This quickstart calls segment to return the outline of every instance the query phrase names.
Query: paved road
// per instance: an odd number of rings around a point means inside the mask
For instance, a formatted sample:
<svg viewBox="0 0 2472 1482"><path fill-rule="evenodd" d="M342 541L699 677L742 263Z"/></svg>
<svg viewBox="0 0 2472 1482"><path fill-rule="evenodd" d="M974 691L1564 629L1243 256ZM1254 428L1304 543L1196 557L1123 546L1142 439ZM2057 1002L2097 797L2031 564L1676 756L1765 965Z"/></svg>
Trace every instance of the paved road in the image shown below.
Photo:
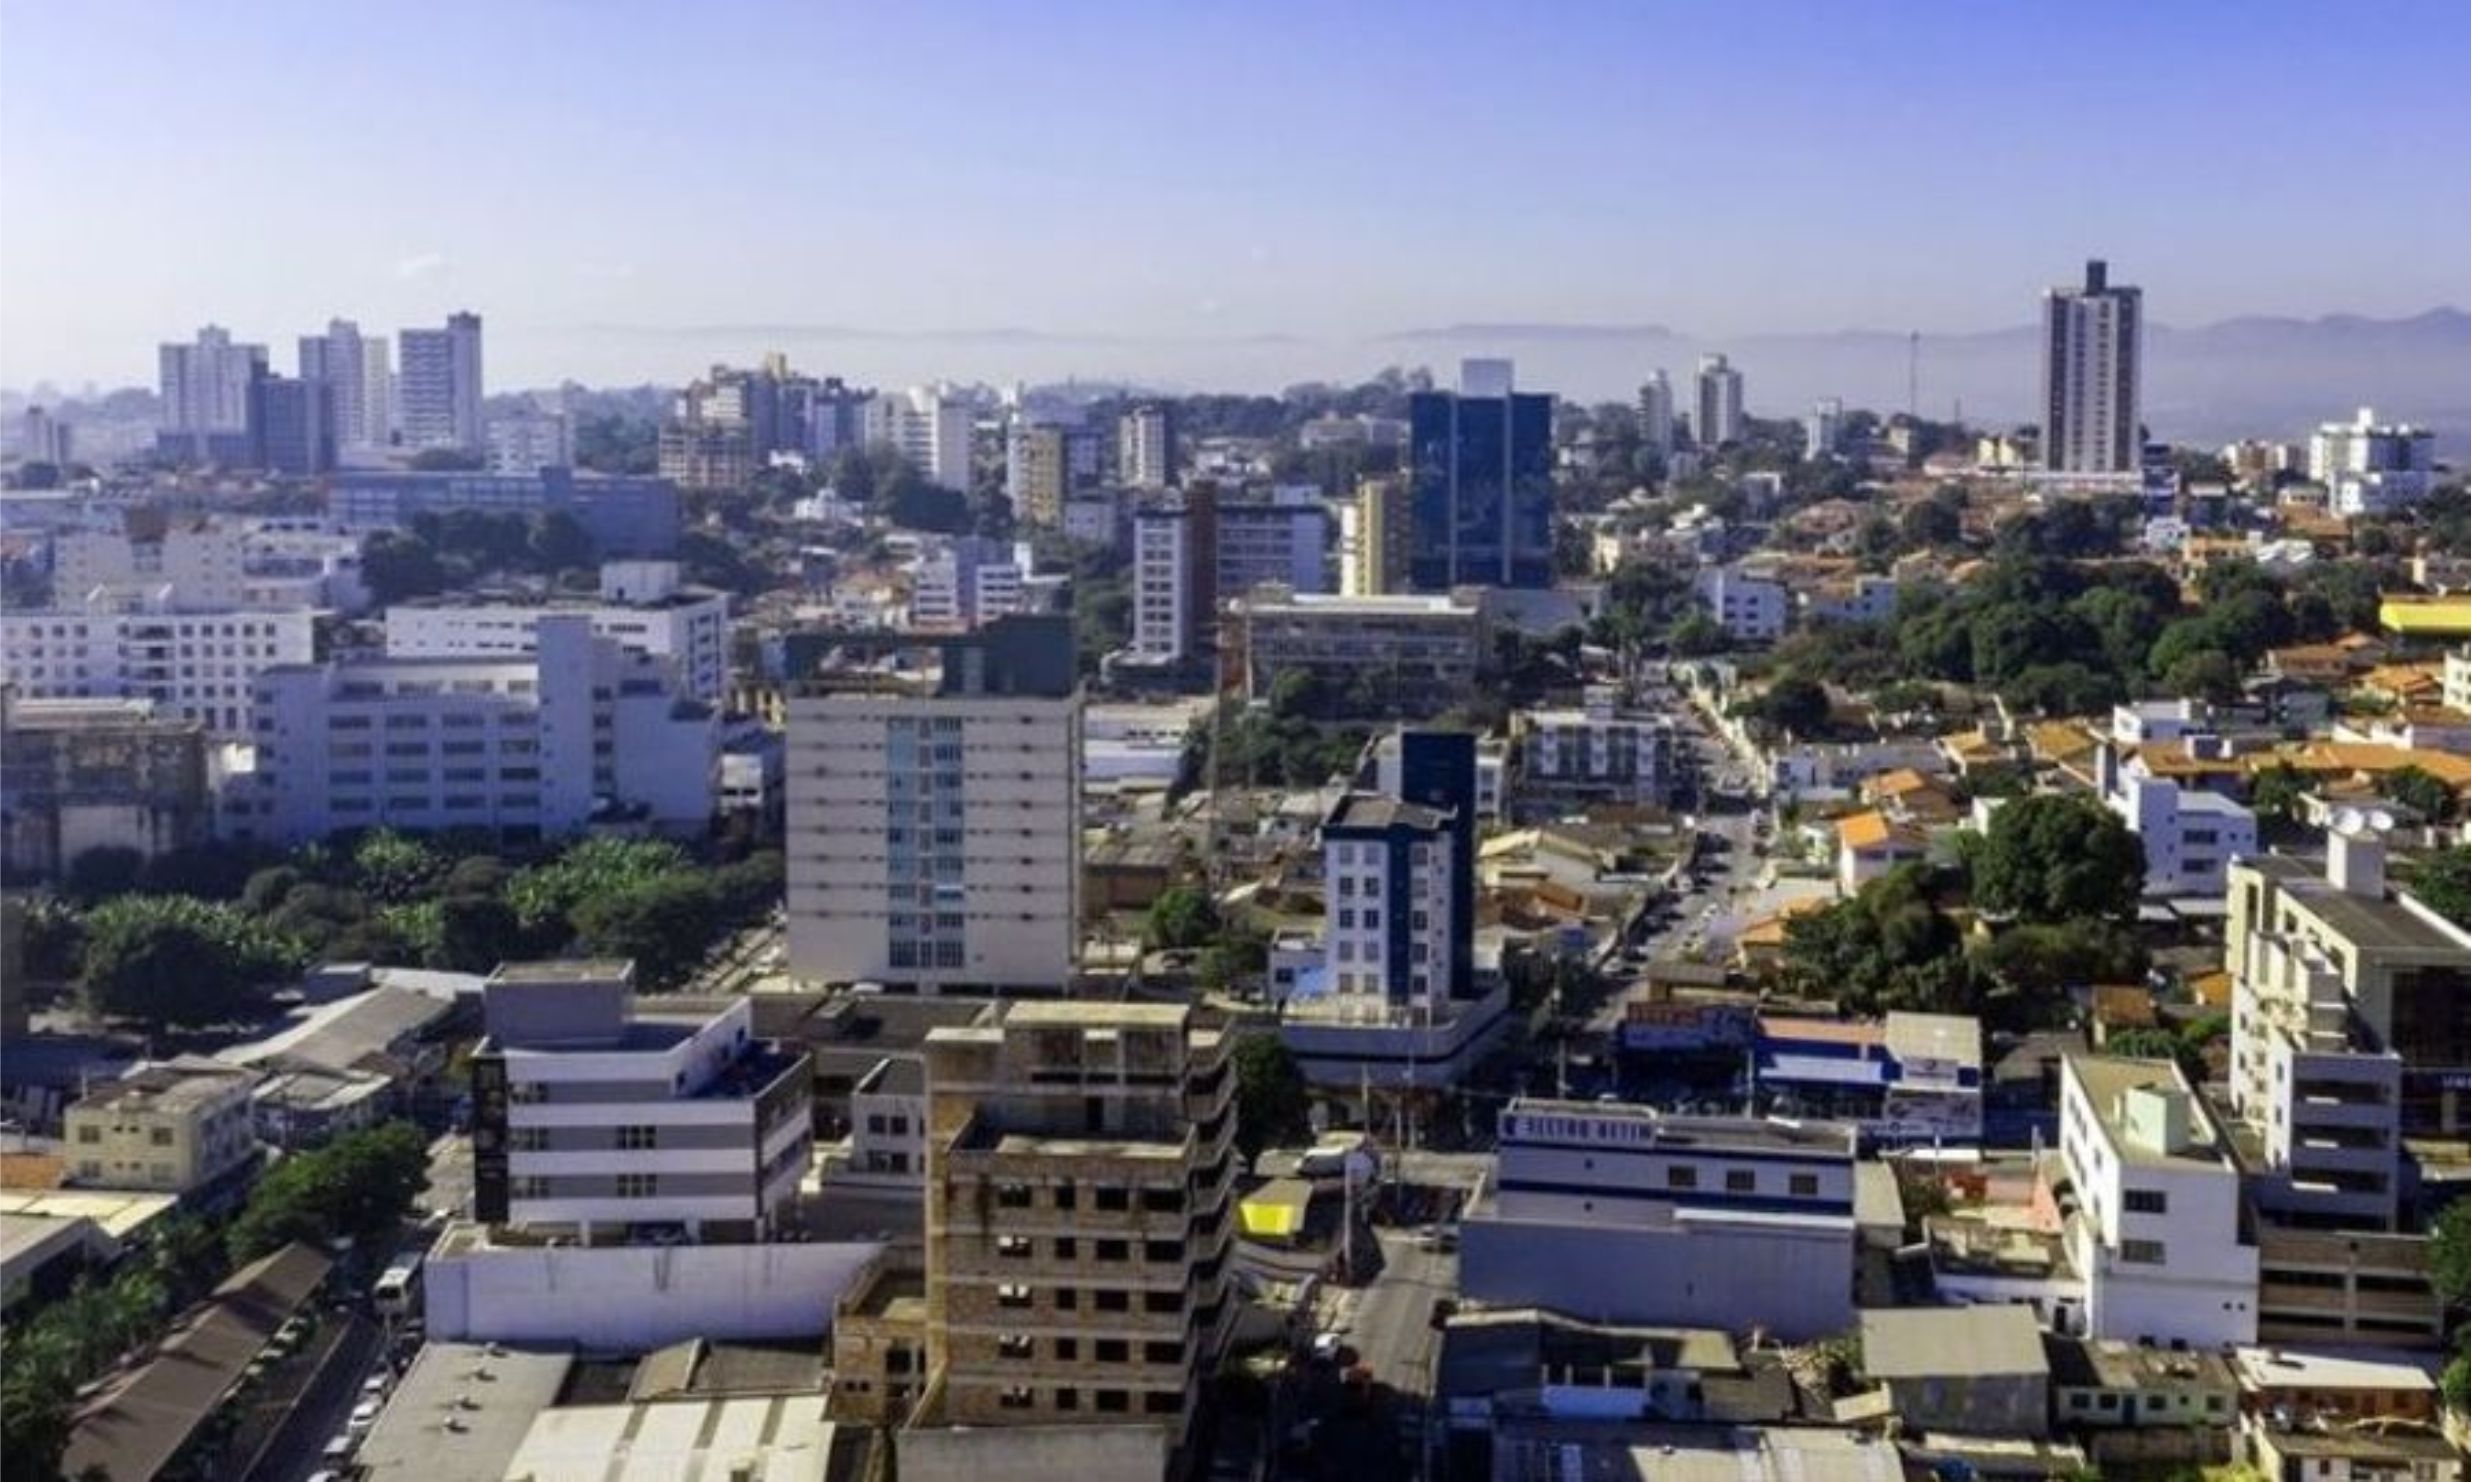
<svg viewBox="0 0 2472 1482"><path fill-rule="evenodd" d="M304 1395L265 1454L249 1474L250 1482L300 1482L328 1466L321 1452L329 1439L345 1429L350 1413L360 1400L362 1383L385 1358L384 1331L368 1318L354 1312L339 1319L347 1325L313 1391Z"/></svg>
<svg viewBox="0 0 2472 1482"><path fill-rule="evenodd" d="M424 1211L458 1217L468 1214L472 1195L473 1170L471 1141L467 1134L448 1133L430 1144L428 1170L429 1185L419 1203Z"/></svg>
<svg viewBox="0 0 2472 1482"><path fill-rule="evenodd" d="M1439 1336L1430 1323L1435 1300L1457 1295L1457 1256L1418 1249L1413 1233L1377 1231L1384 1255L1384 1268L1358 1298L1348 1337L1377 1382L1418 1403L1429 1396Z"/></svg>

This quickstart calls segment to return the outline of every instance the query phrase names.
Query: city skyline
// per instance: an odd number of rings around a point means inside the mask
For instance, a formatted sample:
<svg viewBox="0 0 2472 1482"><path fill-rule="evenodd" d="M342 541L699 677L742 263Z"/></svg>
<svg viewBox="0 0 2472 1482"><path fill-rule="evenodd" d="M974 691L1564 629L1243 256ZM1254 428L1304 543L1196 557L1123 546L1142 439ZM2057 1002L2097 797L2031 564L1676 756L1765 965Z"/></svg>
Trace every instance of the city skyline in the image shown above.
<svg viewBox="0 0 2472 1482"><path fill-rule="evenodd" d="M1478 50L1453 12L1138 16L1096 4L1039 13L1056 67L1016 67L1025 25L924 6L855 44L833 15L752 5L718 10L701 49L655 48L631 8L413 11L376 8L347 37L282 4L214 14L110 5L9 13L0 55L0 187L16 221L0 277L0 383L142 384L151 347L211 321L277 344L344 316L386 334L471 307L492 323L493 385L677 381L723 340L745 359L772 344L841 344L870 380L1087 376L1240 387L1454 357L1418 334L1451 325L1672 326L1698 343L1865 329L1952 337L2030 325L2036 294L2102 255L2148 291L2158 323L2187 326L2253 314L2399 317L2462 302L2468 206L2455 77L2463 12L2413 6L2424 49L2352 44L2309 6L2242 7L2237 27L2118 6L1864 13L1778 4L1768 26L1704 35L1677 8L1578 8ZM2117 45L2034 50L2034 71L1986 67L2061 23L2112 33ZM2332 232L2407 199L2428 231ZM2255 107L2278 87L2346 97L2341 111ZM350 120L361 147L330 150L298 127L309 116ZM554 108L533 71L544 55L570 62ZM1857 122L1866 154L1814 154ZM791 164L749 138L814 140Z"/></svg>

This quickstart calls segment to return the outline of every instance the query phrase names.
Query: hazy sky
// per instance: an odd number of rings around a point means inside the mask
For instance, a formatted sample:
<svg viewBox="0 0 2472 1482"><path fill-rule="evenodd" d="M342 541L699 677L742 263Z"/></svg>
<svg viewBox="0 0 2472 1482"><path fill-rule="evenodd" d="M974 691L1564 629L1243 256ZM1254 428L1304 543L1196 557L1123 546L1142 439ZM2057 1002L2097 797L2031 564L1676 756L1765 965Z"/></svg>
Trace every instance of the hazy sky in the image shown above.
<svg viewBox="0 0 2472 1482"><path fill-rule="evenodd" d="M1076 354L1089 371L1136 370L1153 349L1282 334L1328 348L1334 376L1372 368L1360 344L1386 331L1471 320L1656 321L1711 335L1875 325L1958 331L2026 321L2039 288L2102 253L2174 324L2252 312L2400 314L2462 301L2472 246L2464 0L2226 4L1624 0L1604 4L906 3L860 5L511 0L226 3L0 0L0 382L152 383L155 345L211 319L278 348L337 314L384 333L467 306L487 316L492 386L687 377L708 338L646 332L742 325L747 357L780 325L841 325L914 334L1012 328L1094 338ZM939 361L935 344L856 341L840 369L871 380ZM1001 350L979 337L941 347L955 376L1002 376Z"/></svg>

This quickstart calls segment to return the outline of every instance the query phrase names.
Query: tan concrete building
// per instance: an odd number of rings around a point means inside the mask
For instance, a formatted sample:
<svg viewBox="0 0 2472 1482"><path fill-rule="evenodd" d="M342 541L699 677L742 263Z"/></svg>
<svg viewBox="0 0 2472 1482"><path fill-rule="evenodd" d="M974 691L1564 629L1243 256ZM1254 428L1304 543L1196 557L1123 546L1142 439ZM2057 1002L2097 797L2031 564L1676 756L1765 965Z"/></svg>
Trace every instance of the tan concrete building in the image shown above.
<svg viewBox="0 0 2472 1482"><path fill-rule="evenodd" d="M205 729L198 721L159 710L150 700L106 698L26 699L0 686L0 770L9 778L5 804L0 806L0 838L5 840L5 868L11 876L48 877L63 871L90 849L123 846L149 858L208 839L214 826Z"/></svg>
<svg viewBox="0 0 2472 1482"><path fill-rule="evenodd" d="M214 1061L187 1057L169 1062L140 1065L118 1080L97 1087L66 1110L64 1136L71 1174L77 1183L88 1187L185 1194L232 1172L256 1156L258 1145L252 1128L251 1093L257 1079L255 1071Z"/></svg>
<svg viewBox="0 0 2472 1482"><path fill-rule="evenodd" d="M1215 1367L1232 1308L1228 1262L1232 1237L1233 1073L1222 1032L1201 1026L1187 1005L1028 1001L1014 1005L999 1024L934 1030L927 1042L929 1121L926 1324L930 1385L939 1402L926 1422L968 1426L1151 1424L1178 1441L1191 1419L1200 1383Z"/></svg>

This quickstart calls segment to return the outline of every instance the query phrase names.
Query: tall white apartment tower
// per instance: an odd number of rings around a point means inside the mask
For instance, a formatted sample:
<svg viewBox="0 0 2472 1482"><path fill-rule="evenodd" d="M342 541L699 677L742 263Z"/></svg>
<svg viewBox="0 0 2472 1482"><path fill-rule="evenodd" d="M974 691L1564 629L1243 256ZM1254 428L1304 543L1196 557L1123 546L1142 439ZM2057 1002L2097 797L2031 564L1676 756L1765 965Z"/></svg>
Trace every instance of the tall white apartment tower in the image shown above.
<svg viewBox="0 0 2472 1482"><path fill-rule="evenodd" d="M1702 356L1697 373L1697 407L1692 431L1698 446L1713 449L1743 438L1743 377L1721 353Z"/></svg>
<svg viewBox="0 0 2472 1482"><path fill-rule="evenodd" d="M1640 387L1638 408L1640 437L1646 447L1661 457L1671 453L1674 445L1674 393L1667 371L1659 367Z"/></svg>
<svg viewBox="0 0 2472 1482"><path fill-rule="evenodd" d="M352 320L332 319L322 335L302 336L298 342L298 374L301 380L325 382L332 394L337 444L346 448L371 449L385 446L391 434L391 374L388 367L388 344L384 337L365 338Z"/></svg>
<svg viewBox="0 0 2472 1482"><path fill-rule="evenodd" d="M790 974L807 983L879 983L905 990L1056 993L1070 986L1080 934L1082 704L1068 618L1014 614L953 637L831 633L791 635L787 728L787 931Z"/></svg>
<svg viewBox="0 0 2472 1482"><path fill-rule="evenodd" d="M263 345L234 343L228 330L210 324L199 331L194 344L164 344L159 347L159 388L163 405L163 427L166 431L191 434L244 432L248 424L248 391L255 376L267 366L267 351Z"/></svg>
<svg viewBox="0 0 2472 1482"><path fill-rule="evenodd" d="M2044 468L2054 473L2131 474L2139 468L2142 435L2140 414L2142 294L2139 288L2109 285L2105 261L2089 260L2082 289L2048 289L2044 298L2042 459Z"/></svg>
<svg viewBox="0 0 2472 1482"><path fill-rule="evenodd" d="M1174 481L1177 458L1173 410L1164 404L1144 404L1125 412L1119 424L1119 479L1124 485L1134 488L1153 489L1169 487Z"/></svg>
<svg viewBox="0 0 2472 1482"><path fill-rule="evenodd" d="M400 334L399 420L406 444L415 449L442 448L483 449L485 437L483 422L482 320L476 313L460 312L449 316L444 329L406 329Z"/></svg>

